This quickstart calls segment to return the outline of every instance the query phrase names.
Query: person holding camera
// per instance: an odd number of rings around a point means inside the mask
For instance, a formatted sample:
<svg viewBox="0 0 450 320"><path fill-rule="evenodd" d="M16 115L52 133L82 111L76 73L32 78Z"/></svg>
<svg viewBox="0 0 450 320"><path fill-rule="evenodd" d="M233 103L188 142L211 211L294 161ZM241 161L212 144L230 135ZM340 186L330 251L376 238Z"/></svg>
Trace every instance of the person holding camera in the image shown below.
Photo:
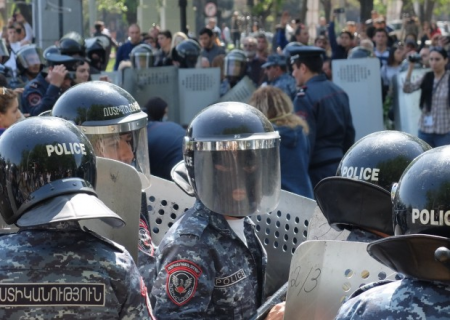
<svg viewBox="0 0 450 320"><path fill-rule="evenodd" d="M450 71L446 71L446 65L448 62L448 54L446 50L441 47L434 47L430 49L429 62L432 71L426 73L420 78L411 83L411 76L414 69L415 61L414 56L409 56L409 66L403 90L406 94L421 89L420 106L422 113L420 117L418 137L425 141L433 147L437 147L450 144L450 97L449 93L450 83Z"/></svg>

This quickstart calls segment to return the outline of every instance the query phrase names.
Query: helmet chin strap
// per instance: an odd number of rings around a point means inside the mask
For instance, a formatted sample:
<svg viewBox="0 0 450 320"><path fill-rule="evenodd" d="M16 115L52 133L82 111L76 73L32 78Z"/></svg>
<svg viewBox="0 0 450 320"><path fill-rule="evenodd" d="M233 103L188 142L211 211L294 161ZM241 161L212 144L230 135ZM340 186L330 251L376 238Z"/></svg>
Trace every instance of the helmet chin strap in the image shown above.
<svg viewBox="0 0 450 320"><path fill-rule="evenodd" d="M192 197L195 196L195 192L192 186L190 185L187 171L184 159L183 161L182 160L178 164L174 166L171 172L171 176L176 185L188 195Z"/></svg>

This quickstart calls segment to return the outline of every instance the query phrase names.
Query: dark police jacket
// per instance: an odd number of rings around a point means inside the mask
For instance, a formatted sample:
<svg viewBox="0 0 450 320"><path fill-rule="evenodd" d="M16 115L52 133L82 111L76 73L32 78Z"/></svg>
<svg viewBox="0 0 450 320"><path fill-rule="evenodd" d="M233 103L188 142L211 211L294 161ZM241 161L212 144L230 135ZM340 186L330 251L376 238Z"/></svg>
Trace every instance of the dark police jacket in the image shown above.
<svg viewBox="0 0 450 320"><path fill-rule="evenodd" d="M21 99L21 105L23 114L30 114L31 116L35 116L45 111L51 110L56 101L59 97L61 92L60 88L50 84L50 83L45 80L47 73L40 72L38 76L27 84L24 89Z"/></svg>
<svg viewBox="0 0 450 320"><path fill-rule="evenodd" d="M248 243L248 248L232 230L224 217L205 208L203 204L197 202L168 232L163 239L157 251L157 261L155 279L151 293L151 301L156 319L238 319L243 320L248 319L254 314L264 298L263 292L265 271L267 256L255 232L255 227L249 218L245 218L244 232Z"/></svg>
<svg viewBox="0 0 450 320"><path fill-rule="evenodd" d="M306 120L310 128L309 137L312 154L310 164L310 168L318 167L332 163L339 162L345 152L353 145L355 137L355 130L353 126L349 103L349 99L346 93L339 87L333 83L327 80L324 74L314 76L310 79L298 94L294 102L295 112Z"/></svg>

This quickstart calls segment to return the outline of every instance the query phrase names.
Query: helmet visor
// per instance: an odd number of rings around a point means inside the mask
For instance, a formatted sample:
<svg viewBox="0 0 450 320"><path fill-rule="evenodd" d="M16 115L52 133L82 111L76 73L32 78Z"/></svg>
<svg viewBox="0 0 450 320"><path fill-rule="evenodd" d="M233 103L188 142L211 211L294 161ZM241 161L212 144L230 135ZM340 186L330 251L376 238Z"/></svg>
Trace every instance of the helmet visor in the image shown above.
<svg viewBox="0 0 450 320"><path fill-rule="evenodd" d="M136 69L146 69L154 66L154 58L153 54L149 53L145 53L141 52L143 53L136 53L131 56L131 60L133 68Z"/></svg>
<svg viewBox="0 0 450 320"><path fill-rule="evenodd" d="M226 76L230 76L239 77L244 72L245 62L237 60L227 59L225 61L224 75Z"/></svg>
<svg viewBox="0 0 450 320"><path fill-rule="evenodd" d="M277 143L273 147L266 149L242 150L210 151L194 151L194 168L196 180L197 195L203 204L212 211L225 215L241 217L263 212L268 212L276 208L278 202L280 187L279 144Z"/></svg>
<svg viewBox="0 0 450 320"><path fill-rule="evenodd" d="M134 131L106 134L86 134L86 135L93 145L95 153L98 156L119 161L135 167L138 172L145 176L143 180L143 189L149 186L150 176L150 167L147 138L147 128L143 127Z"/></svg>
<svg viewBox="0 0 450 320"><path fill-rule="evenodd" d="M17 58L21 64L24 68L29 68L30 66L37 65L44 65L45 63L45 59L44 61L42 50L39 48L30 48L18 54Z"/></svg>

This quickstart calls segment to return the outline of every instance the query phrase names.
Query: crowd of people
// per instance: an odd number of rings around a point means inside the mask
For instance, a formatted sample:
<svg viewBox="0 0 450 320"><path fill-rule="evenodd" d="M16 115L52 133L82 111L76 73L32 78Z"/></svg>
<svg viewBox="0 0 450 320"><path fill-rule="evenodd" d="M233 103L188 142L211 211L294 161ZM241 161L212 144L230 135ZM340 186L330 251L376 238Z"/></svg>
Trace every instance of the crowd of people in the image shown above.
<svg viewBox="0 0 450 320"><path fill-rule="evenodd" d="M405 19L405 38L395 38L384 19L375 14L360 31L355 23L347 22L343 30L336 31L337 12L330 23L320 18L317 38L312 40L305 25L284 13L272 39L260 30L242 37L238 13L234 13L230 28L211 17L197 35L161 30L156 24L147 32L142 32L138 24L129 25L127 41L119 45L110 36L101 21L96 23L93 37L85 39L74 31L64 35L56 44L44 50L33 44L24 18L16 14L0 47L3 60L0 97L0 213L6 223L20 226L20 233L0 237L0 248L7 249L12 258L1 262L0 272L13 269L21 283L33 282L38 290L91 291L98 294L75 301L75 295L64 294L61 301L49 295L51 303L6 299L8 308L0 308L1 317L17 318L39 313L54 317L60 312L85 318L112 319L250 319L273 292L265 292L266 253L248 216L274 210L283 190L316 200L330 226L351 231L348 241L370 242L383 253L372 254L380 261L401 271L407 277L393 284L378 283L375 289L363 287L340 310L338 319L379 319L381 314L406 319L408 314L448 314L447 307L429 309L435 300L444 297L449 286L434 282L447 281L448 269L426 277L419 265L414 272L404 264L427 255L426 269L437 270L448 260L430 259L438 245L448 245L448 231L447 190L449 175L445 167L449 147L430 149L450 143L450 80L447 41L434 24L425 24L421 35L414 19ZM117 50L114 70L143 69L167 66L182 68L221 68L220 95L225 95L247 76L257 88L247 103L227 102L214 104L196 115L187 129L167 119L169 104L159 97L150 97L141 107L130 94L104 77L99 81L91 81L91 75L105 70L113 47ZM403 89L406 93L421 89L419 138L396 131L384 131L367 136L355 143L355 133L348 94L332 81L332 59L379 58L381 80L387 94L395 76L402 70L407 71ZM112 159L131 166L143 175L137 264L124 248L78 225L79 220L100 219L116 227L123 225L122 219L96 198L96 179L96 156ZM151 240L144 183L151 174L176 182L183 191L196 198L196 202L168 232L157 248ZM389 298L385 293L390 287L401 287L404 292L419 285L422 291L410 294L412 300L423 291L430 297L400 311L389 301L401 304L401 296ZM283 319L284 304L277 304L268 315L269 320ZM13 281L0 288L26 294L27 287L18 287ZM432 69L416 80L411 79L414 68ZM383 251L386 240L400 250ZM17 252L22 245L29 254L25 260ZM60 288L52 277L65 277ZM409 259L397 253L408 247ZM429 216L434 210L442 212L438 218ZM425 250L422 245L433 241L433 246ZM374 291L378 298L375 302L369 298ZM30 273L28 263L38 270ZM415 239L414 232L425 234ZM52 286L45 290L46 280Z"/></svg>

